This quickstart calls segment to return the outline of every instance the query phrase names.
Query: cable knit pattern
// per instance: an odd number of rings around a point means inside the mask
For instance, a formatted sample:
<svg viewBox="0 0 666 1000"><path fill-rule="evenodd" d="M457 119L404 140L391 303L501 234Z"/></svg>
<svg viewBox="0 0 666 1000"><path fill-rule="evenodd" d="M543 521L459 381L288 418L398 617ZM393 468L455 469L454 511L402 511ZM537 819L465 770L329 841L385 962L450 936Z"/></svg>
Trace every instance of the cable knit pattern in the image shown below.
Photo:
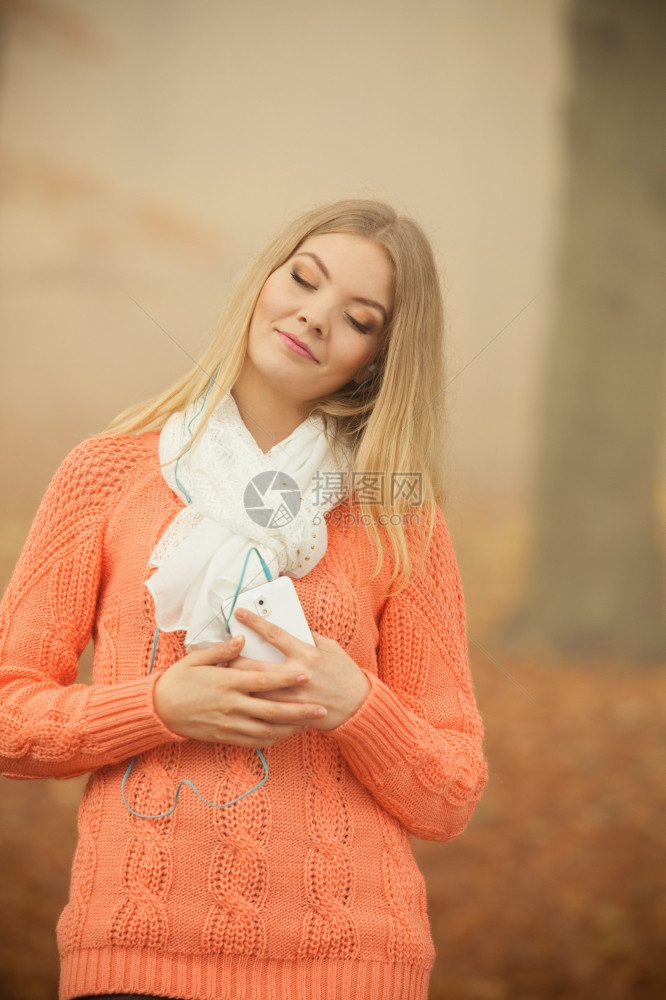
<svg viewBox="0 0 666 1000"><path fill-rule="evenodd" d="M157 676L184 654L183 632L160 634L153 671L149 673L155 627L153 602L145 585L151 551L183 504L163 481L158 462L158 433L93 439L75 448L59 468L44 498L0 609L0 771L14 778L63 777L92 772L79 810L79 841L73 865L70 896L57 927L62 963L60 1000L91 993L143 993L199 1000L425 1000L433 957L422 880L409 848L409 833L445 841L464 830L486 779L481 728L467 663L463 599L453 549L440 511L425 567L402 594L386 596L390 560L376 580L362 586L374 567L374 551L363 527L330 517L328 549L318 566L294 582L311 628L340 642L369 677L370 693L355 715L331 733L303 732L269 750L270 778L262 788L229 808L211 809L183 786L175 813L159 820L139 819L122 805L121 782L130 758L137 758L126 784L127 799L138 813L159 813L172 807L178 782L190 777L209 801L227 802L258 782L263 770L253 750L186 740L170 732L154 713L153 689ZM77 659L92 634L95 646L92 685L76 683Z"/></svg>
<svg viewBox="0 0 666 1000"><path fill-rule="evenodd" d="M61 914L57 929L57 934L65 949L72 951L80 946L85 924L88 906L91 898L98 861L96 843L101 827L101 815L103 800L103 783L100 779L100 772L96 772L91 777L87 784L83 795L78 827L79 838L73 863L72 874L72 890L69 902Z"/></svg>
<svg viewBox="0 0 666 1000"><path fill-rule="evenodd" d="M307 855L305 864L307 892L310 906L304 920L299 954L300 958L354 958L359 950L358 931L352 918L354 897L354 869L349 849L352 836L352 822L343 777L342 759L338 749L325 735L312 731L303 736L303 766L310 783L306 793L306 812L307 828L313 845Z"/></svg>
<svg viewBox="0 0 666 1000"><path fill-rule="evenodd" d="M391 816L379 809L379 819L384 841L381 870L382 888L390 914L388 926L387 952L392 961L401 964L412 964L418 962L428 942L423 942L423 935L418 932L419 924L414 921L414 915L418 908L420 899L419 887L414 883L408 860L410 856L407 842L407 834ZM410 887L406 895L405 888Z"/></svg>
<svg viewBox="0 0 666 1000"><path fill-rule="evenodd" d="M94 636L94 641L100 664L98 683L111 684L117 674L117 651L116 642L120 624L120 595L116 592L101 606Z"/></svg>
<svg viewBox="0 0 666 1000"><path fill-rule="evenodd" d="M266 946L265 909L268 876L266 851L270 830L270 802L263 787L232 806L214 810L213 822L220 841L213 851L209 870L208 887L215 901L208 911L203 928L202 951L215 954L225 953L255 957L264 955ZM255 751L220 745L215 748L218 767L221 778L216 787L214 802L219 803L229 802L257 784L264 772Z"/></svg>
<svg viewBox="0 0 666 1000"><path fill-rule="evenodd" d="M106 936L110 945L126 945L137 944L142 947L165 948L169 930L169 920L165 900L171 885L173 870L172 838L174 834L175 813L160 819L144 819L130 814L131 835L124 849L119 878L125 894L111 915ZM126 786L126 797L132 809L144 816L158 815L170 809L174 802L180 759L180 746L165 744L145 754L135 765Z"/></svg>

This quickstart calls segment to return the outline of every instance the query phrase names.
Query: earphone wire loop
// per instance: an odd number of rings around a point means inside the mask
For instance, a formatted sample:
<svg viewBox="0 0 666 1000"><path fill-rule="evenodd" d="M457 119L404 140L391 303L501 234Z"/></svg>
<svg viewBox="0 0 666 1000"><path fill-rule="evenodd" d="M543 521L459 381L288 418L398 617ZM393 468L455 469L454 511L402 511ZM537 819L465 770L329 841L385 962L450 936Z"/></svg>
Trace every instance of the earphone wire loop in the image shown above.
<svg viewBox="0 0 666 1000"><path fill-rule="evenodd" d="M184 785L190 787L197 797L207 806L211 808L226 808L236 804L246 797L259 789L267 782L269 775L269 767L261 748L255 748L263 769L263 776L254 786L228 802L220 803L214 803L207 800L200 792L192 780L187 778L181 780L176 787L173 804L171 808L161 813L155 814L147 814L141 813L133 808L128 801L125 790L127 782L136 762L136 755L132 757L124 774L121 783L121 795L123 803L129 812L137 818L154 820L166 818L174 812L177 806L181 789ZM221 612L228 633L230 619L241 591L250 556L254 551L260 562L268 583L272 581L272 575L269 567L261 553L255 545L248 549L228 617L221 607ZM160 630L157 626L154 635L148 675L152 673L154 667Z"/></svg>

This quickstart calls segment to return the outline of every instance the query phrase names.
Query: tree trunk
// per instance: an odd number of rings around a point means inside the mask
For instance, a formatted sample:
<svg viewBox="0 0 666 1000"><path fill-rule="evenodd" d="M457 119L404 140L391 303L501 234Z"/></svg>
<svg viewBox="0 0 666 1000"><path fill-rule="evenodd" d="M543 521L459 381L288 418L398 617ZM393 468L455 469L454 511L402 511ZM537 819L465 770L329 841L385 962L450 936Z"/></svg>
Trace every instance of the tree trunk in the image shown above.
<svg viewBox="0 0 666 1000"><path fill-rule="evenodd" d="M546 378L537 478L535 546L525 621L530 636L562 651L636 658L660 658L666 651L662 562L658 541L657 495L666 348L663 258L665 238L666 175L665 171L666 5L660 0L574 0L570 23L573 57L573 82L568 119L570 158L558 281L559 297Z"/></svg>

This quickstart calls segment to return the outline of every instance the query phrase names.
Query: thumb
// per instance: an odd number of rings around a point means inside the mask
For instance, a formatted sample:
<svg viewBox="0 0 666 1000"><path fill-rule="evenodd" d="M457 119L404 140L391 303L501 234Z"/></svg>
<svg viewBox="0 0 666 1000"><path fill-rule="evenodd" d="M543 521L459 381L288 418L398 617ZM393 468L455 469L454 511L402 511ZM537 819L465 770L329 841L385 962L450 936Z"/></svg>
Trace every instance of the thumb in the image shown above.
<svg viewBox="0 0 666 1000"><path fill-rule="evenodd" d="M225 663L237 656L244 642L244 636L237 636L215 644L200 648L194 650L188 654L187 659L191 666L208 665L212 665L220 663Z"/></svg>

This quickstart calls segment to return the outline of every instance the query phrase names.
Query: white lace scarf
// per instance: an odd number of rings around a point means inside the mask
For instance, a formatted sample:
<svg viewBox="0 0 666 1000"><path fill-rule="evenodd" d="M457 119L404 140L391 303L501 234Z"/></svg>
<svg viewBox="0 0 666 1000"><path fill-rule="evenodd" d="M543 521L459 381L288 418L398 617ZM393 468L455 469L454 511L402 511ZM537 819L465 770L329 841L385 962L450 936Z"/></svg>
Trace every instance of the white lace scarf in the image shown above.
<svg viewBox="0 0 666 1000"><path fill-rule="evenodd" d="M163 475L170 488L187 503L162 535L148 562L158 568L146 583L154 599L157 626L163 631L186 630L186 648L190 650L222 641L227 635L220 606L235 594L249 547L257 546L274 577L282 573L296 577L305 575L322 558L328 544L324 512L341 499L332 490L326 498L319 489L321 478L313 479L316 473L339 472L318 418L310 418L298 426L290 436L263 454L245 425L233 398L229 393L211 414L206 427L192 446L176 463L175 458L192 436L201 401L170 417L160 433L159 450ZM265 475L256 482L255 503L265 509L248 508L248 485L259 473L284 473L297 483L301 497L295 513L295 493L279 492L285 478ZM257 585L266 578L254 553L248 563L242 590ZM256 518L266 520L275 526L258 524ZM266 490L266 482L273 482L274 488Z"/></svg>

